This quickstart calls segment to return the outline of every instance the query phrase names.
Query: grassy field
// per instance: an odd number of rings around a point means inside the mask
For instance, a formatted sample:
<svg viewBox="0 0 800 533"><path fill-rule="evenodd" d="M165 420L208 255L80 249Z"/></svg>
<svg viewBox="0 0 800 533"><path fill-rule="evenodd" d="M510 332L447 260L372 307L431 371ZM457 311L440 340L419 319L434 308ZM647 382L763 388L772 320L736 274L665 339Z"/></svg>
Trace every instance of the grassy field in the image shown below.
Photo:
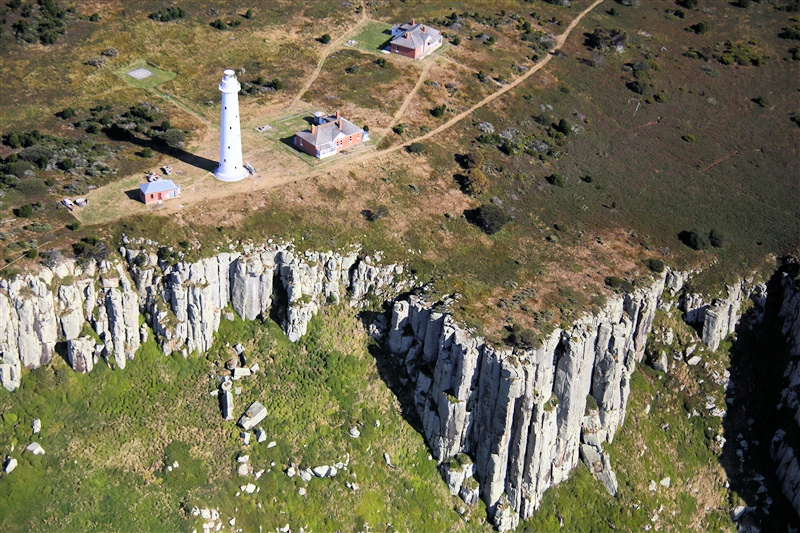
<svg viewBox="0 0 800 533"><path fill-rule="evenodd" d="M369 21L360 32L353 37L356 42L355 47L368 52L379 53L386 47L388 42L391 38L391 32L392 24L376 21Z"/></svg>

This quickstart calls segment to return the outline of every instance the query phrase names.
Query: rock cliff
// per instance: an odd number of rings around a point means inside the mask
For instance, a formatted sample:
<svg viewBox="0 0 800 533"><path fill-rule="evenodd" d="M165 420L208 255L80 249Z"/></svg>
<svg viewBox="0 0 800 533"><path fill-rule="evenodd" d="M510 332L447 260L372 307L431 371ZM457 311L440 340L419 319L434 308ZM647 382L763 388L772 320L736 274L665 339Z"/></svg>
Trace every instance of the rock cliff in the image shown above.
<svg viewBox="0 0 800 533"><path fill-rule="evenodd" d="M146 328L140 329L140 312L144 315L164 353L202 353L210 349L224 310L229 304L242 319L251 320L271 313L278 317L287 336L294 342L306 333L309 321L324 303L339 301L348 293L354 306L372 294L385 298L405 288L402 266L381 266L380 257L360 256L355 249L345 253L295 252L293 245L242 246L242 251L225 252L194 262L168 262L161 260L155 252L156 242L126 239L120 252L125 261L90 262L82 266L71 260L10 281L0 281L0 383L10 391L19 387L22 367L36 368L49 363L56 352L57 343L64 342L64 354L75 371L90 372L100 356L122 368L132 358L147 334Z"/></svg>
<svg viewBox="0 0 800 533"><path fill-rule="evenodd" d="M611 297L601 313L580 319L567 330L556 330L544 339L538 349L526 350L499 349L458 326L449 314L415 296L394 303L387 342L389 348L405 370L405 378L413 384L415 408L422 422L424 435L436 459L447 465L466 454L475 465L461 474L464 482L472 471L480 481L479 494L488 507L491 520L499 530L513 529L521 518L529 518L538 507L545 490L565 480L578 461L582 432L592 433L582 440L600 445L599 437L610 443L624 419L631 374L641 358L665 282L664 275L649 287L624 296ZM589 394L597 405L597 417L584 417Z"/></svg>
<svg viewBox="0 0 800 533"><path fill-rule="evenodd" d="M782 276L783 300L778 316L782 321L782 332L788 342L790 359L784 374L784 387L781 394L781 403L778 407L779 411L786 410L789 414L789 427L778 430L772 442L772 455L777 464L777 473L784 494L800 516L800 448L800 444L786 435L797 435L800 428L800 277L795 270L794 276L786 272Z"/></svg>
<svg viewBox="0 0 800 533"><path fill-rule="evenodd" d="M66 341L66 353L75 369L82 372L91 370L98 357L102 356L120 368L124 368L128 360L133 358L140 345L139 328L139 298L125 270L119 262L102 261L81 266L73 261L66 261L51 269L44 268L35 274L30 274L7 281L0 281L0 352L2 359L0 366L0 383L10 391L20 386L21 367L36 368L46 364L54 357L58 341ZM88 330L93 335L84 335Z"/></svg>

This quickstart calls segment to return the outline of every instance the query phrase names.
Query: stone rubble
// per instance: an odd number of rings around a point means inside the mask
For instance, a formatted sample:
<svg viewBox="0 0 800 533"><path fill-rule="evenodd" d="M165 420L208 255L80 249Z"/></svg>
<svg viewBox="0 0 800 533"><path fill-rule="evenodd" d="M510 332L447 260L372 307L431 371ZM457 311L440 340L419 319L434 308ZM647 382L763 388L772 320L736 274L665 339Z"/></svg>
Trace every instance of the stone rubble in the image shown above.
<svg viewBox="0 0 800 533"><path fill-rule="evenodd" d="M250 405L246 411L240 418L237 423L243 430L249 430L261 423L267 417L267 410L260 402L256 401Z"/></svg>

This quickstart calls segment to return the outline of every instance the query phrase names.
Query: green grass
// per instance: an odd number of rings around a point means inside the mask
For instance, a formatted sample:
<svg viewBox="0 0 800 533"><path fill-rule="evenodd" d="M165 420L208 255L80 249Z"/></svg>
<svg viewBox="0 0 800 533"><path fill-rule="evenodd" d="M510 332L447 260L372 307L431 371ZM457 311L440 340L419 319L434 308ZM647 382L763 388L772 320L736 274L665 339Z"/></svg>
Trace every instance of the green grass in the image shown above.
<svg viewBox="0 0 800 533"><path fill-rule="evenodd" d="M146 89L154 88L176 78L177 74L173 72L162 70L157 67L150 62L143 59L139 59L116 71L117 76L124 80L129 86L137 88ZM153 74L143 79L136 79L127 73L138 68L146 68Z"/></svg>
<svg viewBox="0 0 800 533"><path fill-rule="evenodd" d="M375 21L369 21L353 39L357 41L354 47L368 52L379 53L386 47L387 43L391 38L390 32L393 24Z"/></svg>

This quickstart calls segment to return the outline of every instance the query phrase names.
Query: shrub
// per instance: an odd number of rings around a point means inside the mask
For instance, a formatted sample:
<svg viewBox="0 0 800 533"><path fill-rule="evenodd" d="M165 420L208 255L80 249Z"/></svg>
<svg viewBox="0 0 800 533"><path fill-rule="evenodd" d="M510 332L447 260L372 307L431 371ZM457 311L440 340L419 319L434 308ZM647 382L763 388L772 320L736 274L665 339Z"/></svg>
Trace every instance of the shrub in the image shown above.
<svg viewBox="0 0 800 533"><path fill-rule="evenodd" d="M73 222L68 226L71 231L78 231L81 227L81 223L77 220Z"/></svg>
<svg viewBox="0 0 800 533"><path fill-rule="evenodd" d="M439 118L443 117L446 111L446 106L442 104L443 105L438 105L434 107L431 111L431 115L437 118Z"/></svg>
<svg viewBox="0 0 800 533"><path fill-rule="evenodd" d="M376 60L376 63L382 68L386 66L387 61L386 59L381 57Z"/></svg>
<svg viewBox="0 0 800 533"><path fill-rule="evenodd" d="M401 136L404 132L404 128L405 128L404 124L400 123L392 127L392 131L396 134Z"/></svg>
<svg viewBox="0 0 800 533"><path fill-rule="evenodd" d="M331 38L330 34L326 33L321 36L320 40L323 44L327 44L331 42Z"/></svg>
<svg viewBox="0 0 800 533"><path fill-rule="evenodd" d="M711 244L709 237L703 232L701 232L696 229L692 229L689 233L684 232L681 236L683 242L694 250L705 250L709 248Z"/></svg>
<svg viewBox="0 0 800 533"><path fill-rule="evenodd" d="M758 105L763 108L766 107L767 103L766 99L762 96L758 96L758 97L752 99L752 101Z"/></svg>
<svg viewBox="0 0 800 533"><path fill-rule="evenodd" d="M696 9L698 6L698 0L677 0L677 4L682 7L686 9Z"/></svg>
<svg viewBox="0 0 800 533"><path fill-rule="evenodd" d="M18 217L25 218L29 218L33 215L34 209L32 204L26 204L17 209L15 213Z"/></svg>
<svg viewBox="0 0 800 533"><path fill-rule="evenodd" d="M59 164L59 166L62 170L66 171L71 169L74 168L74 163L72 159L68 158L64 158Z"/></svg>
<svg viewBox="0 0 800 533"><path fill-rule="evenodd" d="M148 147L144 147L141 151L141 156L145 158L149 158L152 157L153 152L152 148Z"/></svg>
<svg viewBox="0 0 800 533"><path fill-rule="evenodd" d="M349 74L354 74L359 72L360 68L359 66L354 64L349 66L345 69L345 72Z"/></svg>
<svg viewBox="0 0 800 533"><path fill-rule="evenodd" d="M98 13L93 13L89 18L88 20L92 22L98 22L100 19L100 17Z"/></svg>
<svg viewBox="0 0 800 533"><path fill-rule="evenodd" d="M34 145L25 148L18 153L20 158L33 164L42 169L46 168L53 154L53 150L43 145Z"/></svg>
<svg viewBox="0 0 800 533"><path fill-rule="evenodd" d="M557 130L558 131L562 133L566 136L570 134L571 132L571 128L567 120L563 118L561 119L560 119L558 124L556 128Z"/></svg>
<svg viewBox="0 0 800 533"><path fill-rule="evenodd" d="M485 193L488 189L490 183L483 171L478 168L472 168L468 173L464 184L467 193L473 196L476 196Z"/></svg>
<svg viewBox="0 0 800 533"><path fill-rule="evenodd" d="M710 25L707 21L702 21L688 27L687 30L695 33L696 34L707 34L710 29Z"/></svg>
<svg viewBox="0 0 800 533"><path fill-rule="evenodd" d="M73 117L77 115L74 109L70 107L68 107L58 113L57 114L58 117L62 119L68 119Z"/></svg>
<svg viewBox="0 0 800 533"><path fill-rule="evenodd" d="M459 46L461 43L461 39L459 36L455 36L451 41L451 45L452 44L455 46Z"/></svg>
<svg viewBox="0 0 800 533"><path fill-rule="evenodd" d="M656 273L660 273L664 271L665 265L662 259L654 258L649 258L644 261L644 264L652 271Z"/></svg>
<svg viewBox="0 0 800 533"><path fill-rule="evenodd" d="M34 248L30 248L32 249L28 249L25 253L25 256L30 259L35 259L38 255L38 250Z"/></svg>
<svg viewBox="0 0 800 533"><path fill-rule="evenodd" d="M414 154L418 154L422 153L425 149L425 145L423 143L419 142L413 142L407 147L407 151L410 153Z"/></svg>
<svg viewBox="0 0 800 533"><path fill-rule="evenodd" d="M185 135L183 131L176 128L172 128L167 131L162 133L158 138L163 142L172 148L183 148L185 141Z"/></svg>
<svg viewBox="0 0 800 533"><path fill-rule="evenodd" d="M211 27L212 27L219 30L223 30L227 28L227 24L222 20L218 18L210 23Z"/></svg>
<svg viewBox="0 0 800 533"><path fill-rule="evenodd" d="M465 155L463 160L464 166L468 169L472 169L479 168L483 165L484 161L484 155L479 151L475 150L470 152Z"/></svg>
<svg viewBox="0 0 800 533"><path fill-rule="evenodd" d="M175 6L164 10L160 10L156 12L150 14L148 17L153 20L163 22L169 22L169 21L185 17L185 11L179 7Z"/></svg>
<svg viewBox="0 0 800 533"><path fill-rule="evenodd" d="M500 231L504 225L511 221L510 215L499 205L488 203L481 206L478 210L477 218L480 226L487 235L492 235Z"/></svg>
<svg viewBox="0 0 800 533"><path fill-rule="evenodd" d="M104 56L115 58L119 56L119 53L117 49L113 47L110 47L105 49L100 53Z"/></svg>
<svg viewBox="0 0 800 533"><path fill-rule="evenodd" d="M696 142L696 139L694 135L690 134L689 134L682 135L681 139L688 143L692 143Z"/></svg>
<svg viewBox="0 0 800 533"><path fill-rule="evenodd" d="M712 230L709 234L709 241L711 245L716 248L721 248L726 244L727 240L724 234L716 230Z"/></svg>
<svg viewBox="0 0 800 533"><path fill-rule="evenodd" d="M643 95L647 92L648 86L647 84L643 82L638 80L634 80L626 83L626 87L630 90L639 95Z"/></svg>
<svg viewBox="0 0 800 533"><path fill-rule="evenodd" d="M249 20L253 18L253 10L248 8L244 15L244 18Z"/></svg>
<svg viewBox="0 0 800 533"><path fill-rule="evenodd" d="M555 173L546 177L546 181L552 185L559 187L563 187L565 183L564 176L559 173Z"/></svg>
<svg viewBox="0 0 800 533"><path fill-rule="evenodd" d="M616 292L622 292L629 293L633 291L634 289L633 285L628 281L622 278L615 276L610 276L605 278L605 284L610 288Z"/></svg>
<svg viewBox="0 0 800 533"><path fill-rule="evenodd" d="M514 324L510 329L510 333L506 340L512 346L523 349L530 349L535 347L538 342L537 334L532 329L524 328L517 324Z"/></svg>

